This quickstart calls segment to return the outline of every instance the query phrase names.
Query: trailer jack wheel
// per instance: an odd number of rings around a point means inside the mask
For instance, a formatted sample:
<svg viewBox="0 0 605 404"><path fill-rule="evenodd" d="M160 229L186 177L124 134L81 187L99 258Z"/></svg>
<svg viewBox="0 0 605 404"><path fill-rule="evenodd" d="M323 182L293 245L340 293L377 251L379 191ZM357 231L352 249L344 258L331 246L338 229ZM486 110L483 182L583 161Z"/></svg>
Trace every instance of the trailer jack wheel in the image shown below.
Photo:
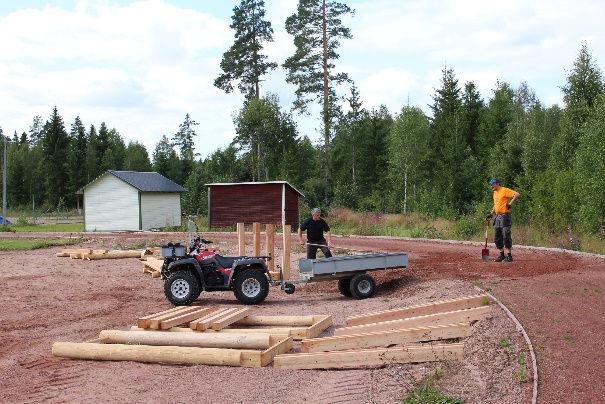
<svg viewBox="0 0 605 404"><path fill-rule="evenodd" d="M291 294L295 293L295 285L291 283L285 283L284 288L284 292L287 294Z"/></svg>

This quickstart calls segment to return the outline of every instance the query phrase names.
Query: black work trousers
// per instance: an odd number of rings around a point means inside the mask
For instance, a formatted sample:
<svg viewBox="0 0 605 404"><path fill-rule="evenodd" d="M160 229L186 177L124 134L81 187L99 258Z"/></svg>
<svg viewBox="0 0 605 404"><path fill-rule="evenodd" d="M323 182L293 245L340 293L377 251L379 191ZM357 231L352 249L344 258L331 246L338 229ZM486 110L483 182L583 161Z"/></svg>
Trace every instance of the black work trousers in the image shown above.
<svg viewBox="0 0 605 404"><path fill-rule="evenodd" d="M327 243L325 238L319 241L315 242L308 241L307 248L307 259L316 259L317 251L320 248L326 258L332 257L331 250L327 247Z"/></svg>
<svg viewBox="0 0 605 404"><path fill-rule="evenodd" d="M511 233L512 221L511 215L508 213L506 214L498 214L494 221L495 233L494 238L494 242L497 248L501 250L504 248L511 249L512 247L512 237Z"/></svg>

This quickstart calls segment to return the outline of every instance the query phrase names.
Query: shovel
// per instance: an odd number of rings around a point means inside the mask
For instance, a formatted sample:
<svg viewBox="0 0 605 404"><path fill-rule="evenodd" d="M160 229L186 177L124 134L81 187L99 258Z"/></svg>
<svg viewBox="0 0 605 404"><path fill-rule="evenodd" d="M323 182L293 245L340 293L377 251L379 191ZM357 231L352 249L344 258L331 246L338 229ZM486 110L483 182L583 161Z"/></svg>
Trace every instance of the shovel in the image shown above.
<svg viewBox="0 0 605 404"><path fill-rule="evenodd" d="M482 259L484 262L488 262L489 260L489 251L487 243L488 241L488 234L489 222L486 226L485 235L485 243L484 248L483 248L481 253Z"/></svg>

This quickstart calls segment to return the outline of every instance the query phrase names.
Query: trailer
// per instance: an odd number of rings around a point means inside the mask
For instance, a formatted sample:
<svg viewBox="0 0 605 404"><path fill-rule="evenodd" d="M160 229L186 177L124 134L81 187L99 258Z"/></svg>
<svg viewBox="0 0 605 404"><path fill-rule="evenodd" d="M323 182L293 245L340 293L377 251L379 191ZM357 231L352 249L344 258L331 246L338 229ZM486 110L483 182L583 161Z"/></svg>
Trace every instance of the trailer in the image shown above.
<svg viewBox="0 0 605 404"><path fill-rule="evenodd" d="M367 272L404 268L408 267L408 257L406 253L373 253L318 259L299 259L299 272L302 280L294 281L286 281L282 280L278 282L283 290L289 294L294 293L295 289L294 284L338 280L338 287L341 294L358 299L363 299L371 297L375 294L376 286L375 279Z"/></svg>

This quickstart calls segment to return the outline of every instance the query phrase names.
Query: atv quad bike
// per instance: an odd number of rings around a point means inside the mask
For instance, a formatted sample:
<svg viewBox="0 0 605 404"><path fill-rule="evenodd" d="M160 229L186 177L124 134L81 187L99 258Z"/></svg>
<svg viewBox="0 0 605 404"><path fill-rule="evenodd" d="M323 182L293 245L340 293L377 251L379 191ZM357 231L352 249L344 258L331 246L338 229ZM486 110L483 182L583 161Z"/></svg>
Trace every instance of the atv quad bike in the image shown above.
<svg viewBox="0 0 605 404"><path fill-rule="evenodd" d="M264 256L253 257L243 256L228 257L217 254L215 249L209 249L207 245L213 242L197 237L192 241L187 254L183 245L169 243L161 248L164 262L161 272L161 276L164 281L164 291L167 299L176 306L189 305L198 298L202 291L233 291L237 299L242 303L251 305L263 302L269 292L269 281L266 263L272 257Z"/></svg>

